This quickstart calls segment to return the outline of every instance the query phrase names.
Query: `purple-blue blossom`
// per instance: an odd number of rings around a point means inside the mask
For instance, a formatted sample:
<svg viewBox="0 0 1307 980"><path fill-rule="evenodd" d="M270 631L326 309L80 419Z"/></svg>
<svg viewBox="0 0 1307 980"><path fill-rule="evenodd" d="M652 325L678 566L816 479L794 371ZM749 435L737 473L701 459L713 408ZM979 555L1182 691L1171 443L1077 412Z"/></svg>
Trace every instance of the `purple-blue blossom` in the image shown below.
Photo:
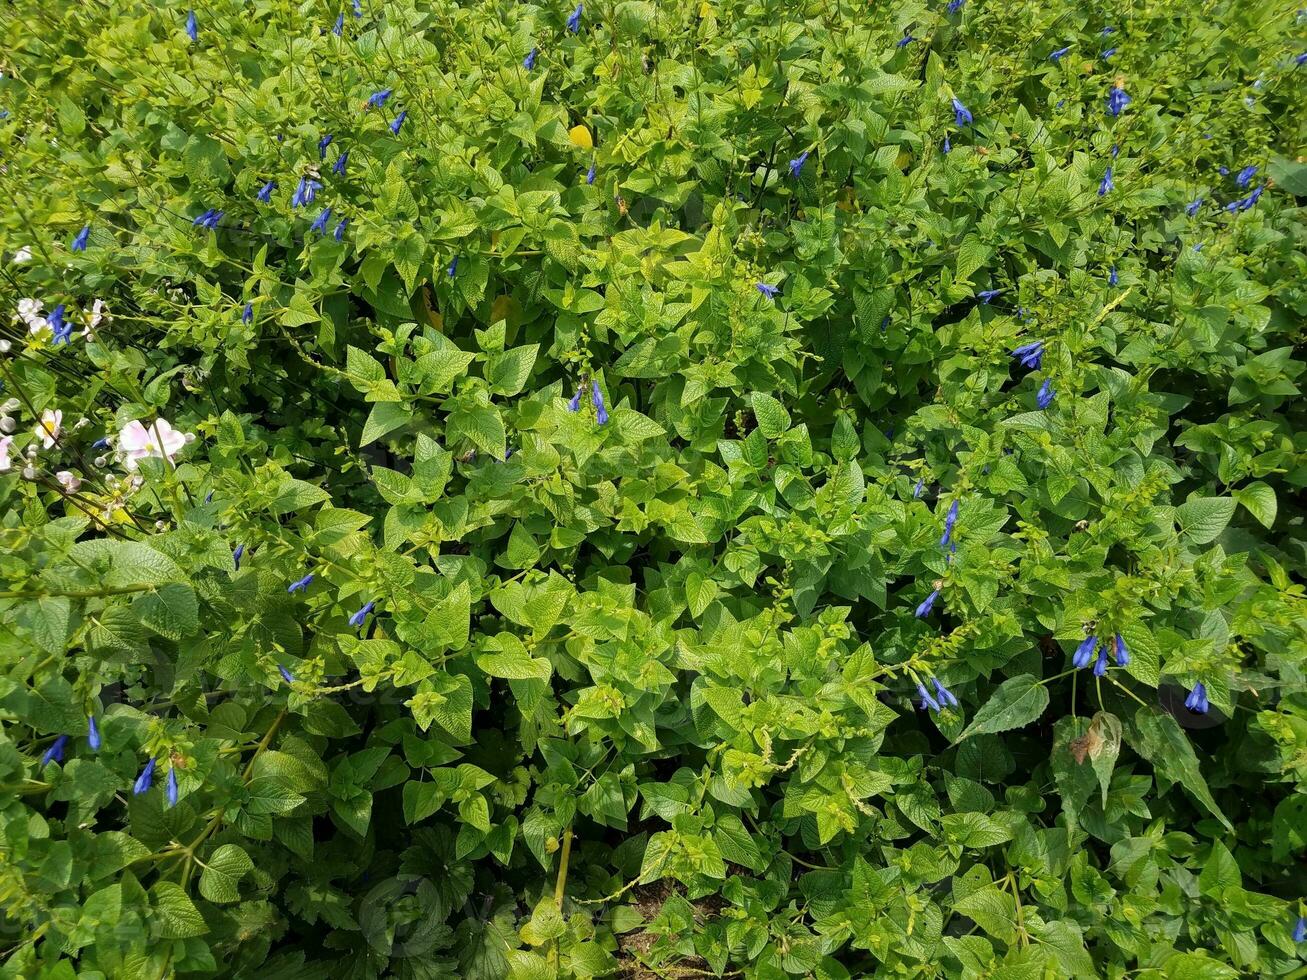
<svg viewBox="0 0 1307 980"><path fill-rule="evenodd" d="M803 167L809 155L809 151L805 150L796 158L791 159L788 165L789 171L792 177L797 179L800 175Z"/></svg>
<svg viewBox="0 0 1307 980"><path fill-rule="evenodd" d="M342 241L344 236L349 219L347 218L342 218L335 228L333 234L333 239L337 242Z"/></svg>
<svg viewBox="0 0 1307 980"><path fill-rule="evenodd" d="M188 12L188 14L185 25L185 31L192 44L198 40L198 28L197 17L193 9Z"/></svg>
<svg viewBox="0 0 1307 980"><path fill-rule="evenodd" d="M88 732L87 741L89 748L93 751L98 751L102 743L101 736L95 715L88 715Z"/></svg>
<svg viewBox="0 0 1307 980"><path fill-rule="evenodd" d="M1039 409L1047 409L1049 405L1053 402L1055 396L1055 392L1051 384L1051 379L1045 379L1037 393L1036 399Z"/></svg>
<svg viewBox="0 0 1307 980"><path fill-rule="evenodd" d="M1114 636L1115 655L1115 659L1118 666L1123 667L1127 666L1131 660L1129 652L1123 637L1119 633Z"/></svg>
<svg viewBox="0 0 1307 980"><path fill-rule="evenodd" d="M958 519L960 506L959 500L954 500L949 510L946 515L943 533L939 542L941 547L947 546L951 539L952 533Z"/></svg>
<svg viewBox="0 0 1307 980"><path fill-rule="evenodd" d="M578 32L583 12L583 3L578 3L576 7L566 20L567 29L574 34Z"/></svg>
<svg viewBox="0 0 1307 980"><path fill-rule="evenodd" d="M938 598L941 590L935 588L918 606L915 611L916 618L924 618L928 616L932 610L934 604Z"/></svg>
<svg viewBox="0 0 1307 980"><path fill-rule="evenodd" d="M165 793L168 807L174 807L178 801L179 790L176 773L176 766L171 766L168 775L166 782Z"/></svg>
<svg viewBox="0 0 1307 980"><path fill-rule="evenodd" d="M253 307L252 302L247 301L244 305L241 316L241 320L243 324L250 324L253 319Z"/></svg>
<svg viewBox="0 0 1307 980"><path fill-rule="evenodd" d="M393 93L393 89L387 88L378 91L369 96L366 105L367 108L379 108L383 106Z"/></svg>
<svg viewBox="0 0 1307 980"><path fill-rule="evenodd" d="M973 117L971 113L963 103L955 97L951 97L951 103L955 116L955 121L958 128L973 123Z"/></svg>
<svg viewBox="0 0 1307 980"><path fill-rule="evenodd" d="M269 180L264 184L256 194L256 198L263 203L269 203L273 192L277 185L275 181Z"/></svg>
<svg viewBox="0 0 1307 980"><path fill-rule="evenodd" d="M1133 100L1126 92L1123 87L1118 87L1113 88L1109 94L1107 104L1109 114L1114 117L1118 116Z"/></svg>
<svg viewBox="0 0 1307 980"><path fill-rule="evenodd" d="M932 696L923 683L918 682L917 687L917 691L921 701L922 709L929 708L937 713L943 712L941 706L936 699Z"/></svg>
<svg viewBox="0 0 1307 980"><path fill-rule="evenodd" d="M84 252L87 247L91 227L89 223L81 229L75 237L71 245L71 250L75 252Z"/></svg>
<svg viewBox="0 0 1307 980"><path fill-rule="evenodd" d="M403 124L406 119L407 114L407 110L401 110L391 123L389 128L393 135L398 135Z"/></svg>
<svg viewBox="0 0 1307 980"><path fill-rule="evenodd" d="M150 757L147 761L134 783L132 792L136 795L141 795L147 792L152 786L156 762L155 757Z"/></svg>
<svg viewBox="0 0 1307 980"><path fill-rule="evenodd" d="M310 226L310 232L325 233L326 226L331 216L331 208L324 208L319 215Z"/></svg>
<svg viewBox="0 0 1307 980"><path fill-rule="evenodd" d="M287 589L288 593L293 593L299 591L307 591L308 587L315 577L313 573L309 573L302 578L292 583Z"/></svg>
<svg viewBox="0 0 1307 980"><path fill-rule="evenodd" d="M1098 638L1092 635L1085 638L1078 646L1073 657L1073 666L1077 669L1083 669L1089 665L1097 652Z"/></svg>
<svg viewBox="0 0 1307 980"><path fill-rule="evenodd" d="M764 282L759 282L754 285L760 294L770 299L774 299L778 291L778 287Z"/></svg>
<svg viewBox="0 0 1307 980"><path fill-rule="evenodd" d="M350 151L345 150L339 155L332 168L332 172L339 176L344 176Z"/></svg>
<svg viewBox="0 0 1307 980"><path fill-rule="evenodd" d="M316 192L322 188L322 184L307 177L301 177L300 181L292 198L292 206L299 207L313 203L316 197Z"/></svg>
<svg viewBox="0 0 1307 980"><path fill-rule="evenodd" d="M1209 707L1209 702L1206 687L1202 682L1197 682L1185 701L1185 706L1189 711L1199 714L1207 714Z"/></svg>
<svg viewBox="0 0 1307 980"><path fill-rule="evenodd" d="M1050 59L1055 63L1060 62L1061 58L1065 56L1071 50L1071 46L1067 46L1063 48L1057 49L1050 53Z"/></svg>
<svg viewBox="0 0 1307 980"><path fill-rule="evenodd" d="M65 748L70 737L65 734L60 734L47 749L40 759L42 768L52 762L63 762Z"/></svg>
<svg viewBox="0 0 1307 980"><path fill-rule="evenodd" d="M596 411L596 418L599 425L606 425L609 419L600 385L597 380L592 380L591 384L592 394L592 403Z"/></svg>
<svg viewBox="0 0 1307 980"><path fill-rule="evenodd" d="M957 699L942 683L938 678L932 678L932 682L935 688L937 700L945 707L956 707L960 704Z"/></svg>
<svg viewBox="0 0 1307 980"><path fill-rule="evenodd" d="M284 666L278 664L278 670L284 681L288 684L294 684L295 679L291 671Z"/></svg>
<svg viewBox="0 0 1307 980"><path fill-rule="evenodd" d="M333 134L327 133L317 143L320 156L320 159L325 160L327 147L332 143L334 138Z"/></svg>
<svg viewBox="0 0 1307 980"><path fill-rule="evenodd" d="M242 542L234 549L233 554L234 570L239 571L242 558L245 552L245 546Z"/></svg>
<svg viewBox="0 0 1307 980"><path fill-rule="evenodd" d="M1040 368L1044 351L1043 341L1033 341L1014 348L1009 354L1013 357L1018 358L1019 362L1025 367L1032 370L1036 370Z"/></svg>
<svg viewBox="0 0 1307 980"><path fill-rule="evenodd" d="M368 601L349 618L349 625L353 627L358 627L364 624L367 617L373 610L375 606L375 601Z"/></svg>
<svg viewBox="0 0 1307 980"><path fill-rule="evenodd" d="M1113 170L1110 166L1106 168L1105 173L1100 182L1098 193L1099 196L1104 196L1114 189L1113 174Z"/></svg>
<svg viewBox="0 0 1307 980"><path fill-rule="evenodd" d="M533 47L523 60L523 67L528 71L533 70L539 53L539 48Z"/></svg>

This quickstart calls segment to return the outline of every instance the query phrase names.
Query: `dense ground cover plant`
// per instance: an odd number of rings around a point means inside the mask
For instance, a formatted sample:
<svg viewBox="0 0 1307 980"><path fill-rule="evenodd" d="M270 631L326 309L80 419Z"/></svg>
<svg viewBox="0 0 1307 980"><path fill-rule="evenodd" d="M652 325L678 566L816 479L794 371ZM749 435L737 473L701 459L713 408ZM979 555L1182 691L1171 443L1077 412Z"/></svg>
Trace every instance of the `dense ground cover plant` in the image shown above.
<svg viewBox="0 0 1307 980"><path fill-rule="evenodd" d="M0 882L3 976L52 978L1112 976L1210 978L1301 975L1307 927L1307 720L1302 343L1307 304L1304 17L1285 4L1068 4L604 1L573 8L494 2L17 2L5 6L0 86L0 721Z"/></svg>

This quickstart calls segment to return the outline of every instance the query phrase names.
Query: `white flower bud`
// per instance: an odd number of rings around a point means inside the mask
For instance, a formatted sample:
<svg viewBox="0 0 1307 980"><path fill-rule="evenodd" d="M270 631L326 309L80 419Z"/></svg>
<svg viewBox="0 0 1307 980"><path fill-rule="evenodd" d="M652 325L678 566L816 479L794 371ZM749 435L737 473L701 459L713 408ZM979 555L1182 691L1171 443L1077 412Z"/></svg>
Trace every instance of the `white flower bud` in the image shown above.
<svg viewBox="0 0 1307 980"><path fill-rule="evenodd" d="M13 433L16 429L17 425L16 421L10 416L0 417L0 432L7 434Z"/></svg>
<svg viewBox="0 0 1307 980"><path fill-rule="evenodd" d="M27 480L35 480L37 476L37 472L33 466L26 466L21 473L22 477Z"/></svg>

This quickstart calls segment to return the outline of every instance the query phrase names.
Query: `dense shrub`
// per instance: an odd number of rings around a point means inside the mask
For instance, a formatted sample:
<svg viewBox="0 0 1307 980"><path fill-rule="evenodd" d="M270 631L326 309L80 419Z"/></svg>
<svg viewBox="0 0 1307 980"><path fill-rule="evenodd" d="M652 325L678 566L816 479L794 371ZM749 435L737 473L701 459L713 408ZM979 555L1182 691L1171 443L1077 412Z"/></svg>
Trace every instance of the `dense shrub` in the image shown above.
<svg viewBox="0 0 1307 980"><path fill-rule="evenodd" d="M0 884L4 977L93 978L1104 976L1216 978L1301 972L1307 838L1307 720L1302 343L1307 301L1304 18L1282 3L1045 4L603 0L574 10L504 2L215 0L191 11L170 0L18 0L5 5L0 105L3 451L0 455Z"/></svg>

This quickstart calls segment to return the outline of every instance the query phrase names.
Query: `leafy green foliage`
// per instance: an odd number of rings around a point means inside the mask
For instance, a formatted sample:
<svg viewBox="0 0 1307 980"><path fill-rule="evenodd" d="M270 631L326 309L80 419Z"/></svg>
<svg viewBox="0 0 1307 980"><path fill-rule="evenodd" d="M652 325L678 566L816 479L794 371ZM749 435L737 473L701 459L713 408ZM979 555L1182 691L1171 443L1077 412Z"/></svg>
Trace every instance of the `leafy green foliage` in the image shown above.
<svg viewBox="0 0 1307 980"><path fill-rule="evenodd" d="M1291 5L896 4L618 1L555 8L507 3L212 1L193 12L176 2L16 2L2 20L0 231L0 632L0 976L347 978L1030 976L1227 977L1300 973L1307 828L1304 360L1304 80Z"/></svg>

